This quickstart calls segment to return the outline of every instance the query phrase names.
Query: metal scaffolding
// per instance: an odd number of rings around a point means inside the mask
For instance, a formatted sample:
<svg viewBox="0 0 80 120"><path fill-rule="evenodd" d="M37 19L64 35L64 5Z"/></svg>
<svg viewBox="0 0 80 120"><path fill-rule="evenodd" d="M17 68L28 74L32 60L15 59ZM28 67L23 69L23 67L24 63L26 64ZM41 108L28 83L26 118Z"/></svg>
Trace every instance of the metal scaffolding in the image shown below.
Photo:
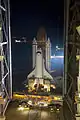
<svg viewBox="0 0 80 120"><path fill-rule="evenodd" d="M78 77L77 68L78 66L76 64L77 62L76 61L77 49L80 48L80 37L76 29L76 27L80 25L80 0L64 0L64 88L63 92L64 90L63 99L63 112L64 120L75 120L76 118L76 114L75 116L77 109L76 111L75 97L75 93L77 90L77 75Z"/></svg>
<svg viewBox="0 0 80 120"><path fill-rule="evenodd" d="M12 69L11 54L11 39L10 24L10 5L9 0L0 0L0 115L3 116L4 116L5 112L6 109L9 102L12 98Z"/></svg>

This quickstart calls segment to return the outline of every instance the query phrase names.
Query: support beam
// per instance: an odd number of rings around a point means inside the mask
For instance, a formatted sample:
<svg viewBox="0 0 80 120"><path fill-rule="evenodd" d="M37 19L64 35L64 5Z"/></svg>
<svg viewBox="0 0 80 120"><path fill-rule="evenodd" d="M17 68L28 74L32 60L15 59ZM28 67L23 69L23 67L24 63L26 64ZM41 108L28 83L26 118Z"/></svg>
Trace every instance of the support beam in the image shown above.
<svg viewBox="0 0 80 120"><path fill-rule="evenodd" d="M80 48L80 43L79 45L80 41L79 42L80 38L80 37L76 29L76 27L79 25L80 21L80 17L79 19L80 14L79 11L80 7L79 0L63 0L65 1L64 8L65 8L64 11L65 11L64 14L65 17L64 22L64 62L65 60L64 65L64 87L63 104L63 110L64 120L76 120L76 112L75 97L75 93L77 89L77 67L79 66L76 66L76 62L77 48Z"/></svg>
<svg viewBox="0 0 80 120"><path fill-rule="evenodd" d="M1 97L0 101L1 99L0 104L0 120L4 120L5 119L4 114L5 116L5 112L7 108L9 102L12 98L12 64L11 60L12 62L11 57L11 39L10 24L10 5L9 0L0 0L0 99Z"/></svg>

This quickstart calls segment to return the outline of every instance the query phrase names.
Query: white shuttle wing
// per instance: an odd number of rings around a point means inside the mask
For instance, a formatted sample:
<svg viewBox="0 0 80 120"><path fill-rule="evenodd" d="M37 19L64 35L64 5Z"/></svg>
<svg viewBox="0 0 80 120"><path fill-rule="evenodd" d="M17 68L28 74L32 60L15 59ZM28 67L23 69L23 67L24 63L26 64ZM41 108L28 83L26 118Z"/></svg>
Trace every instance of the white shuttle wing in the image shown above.
<svg viewBox="0 0 80 120"><path fill-rule="evenodd" d="M47 72L48 71L44 68L43 72L45 73L43 73L44 79L48 79L53 80L53 77L49 74L51 73Z"/></svg>
<svg viewBox="0 0 80 120"><path fill-rule="evenodd" d="M27 77L28 79L31 78L35 77L35 68Z"/></svg>
<svg viewBox="0 0 80 120"><path fill-rule="evenodd" d="M53 77L49 74L51 73L48 73L45 69L44 67L43 74L42 78L45 79L53 80ZM35 68L28 76L27 78L29 79L30 78L34 78L32 77L36 78L35 73Z"/></svg>

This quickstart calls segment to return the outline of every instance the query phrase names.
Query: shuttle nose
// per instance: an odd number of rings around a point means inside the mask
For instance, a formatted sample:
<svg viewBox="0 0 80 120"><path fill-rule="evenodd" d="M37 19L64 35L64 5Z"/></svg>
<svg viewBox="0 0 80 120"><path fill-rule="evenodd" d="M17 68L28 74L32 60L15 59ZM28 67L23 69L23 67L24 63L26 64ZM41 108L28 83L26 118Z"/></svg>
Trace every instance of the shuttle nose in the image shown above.
<svg viewBox="0 0 80 120"><path fill-rule="evenodd" d="M39 49L38 49L36 53L39 54L37 53L41 54L42 52L41 48Z"/></svg>
<svg viewBox="0 0 80 120"><path fill-rule="evenodd" d="M39 51L37 51L37 54L41 54L41 52Z"/></svg>

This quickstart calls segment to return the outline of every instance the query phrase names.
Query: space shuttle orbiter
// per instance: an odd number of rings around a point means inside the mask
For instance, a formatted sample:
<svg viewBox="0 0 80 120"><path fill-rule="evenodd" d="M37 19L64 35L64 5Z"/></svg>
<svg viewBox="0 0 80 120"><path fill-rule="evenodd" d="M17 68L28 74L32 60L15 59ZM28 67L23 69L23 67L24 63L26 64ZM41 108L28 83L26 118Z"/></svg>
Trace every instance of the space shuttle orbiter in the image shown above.
<svg viewBox="0 0 80 120"><path fill-rule="evenodd" d="M35 84L40 83L38 84L43 84L43 80L48 79L49 80L53 80L53 78L50 74L46 69L44 64L44 60L41 48L38 48L36 52L36 57L35 66L33 70L28 76L27 78L30 79L31 78L35 78Z"/></svg>

